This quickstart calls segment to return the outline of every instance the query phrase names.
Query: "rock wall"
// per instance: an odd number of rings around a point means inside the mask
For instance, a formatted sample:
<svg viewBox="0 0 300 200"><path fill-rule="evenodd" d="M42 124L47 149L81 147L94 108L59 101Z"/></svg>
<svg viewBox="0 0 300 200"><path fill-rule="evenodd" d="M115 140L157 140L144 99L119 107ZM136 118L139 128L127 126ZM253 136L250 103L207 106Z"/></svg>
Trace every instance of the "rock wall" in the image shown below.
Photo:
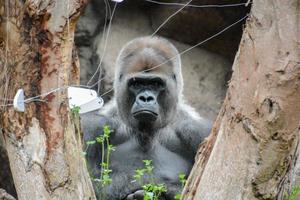
<svg viewBox="0 0 300 200"><path fill-rule="evenodd" d="M226 80L230 71L231 63L226 59L216 54L200 48L196 48L182 56L182 69L184 80L184 93L187 101L193 105L203 116L213 119L217 114L226 90ZM103 39L102 34L99 34L97 40L97 55L100 57L105 53L102 66L105 72L104 91L109 90L112 86L114 75L114 71L115 61L120 49L129 41L137 37L150 35L153 31L147 15L141 9L137 9L133 14L131 10L132 6L125 7L125 6L117 12L112 25L111 30L107 44L106 50L104 51L105 42ZM172 40L170 41L177 47L180 53L191 46Z"/></svg>
<svg viewBox="0 0 300 200"><path fill-rule="evenodd" d="M243 0L204 0L198 1L194 0L190 4L198 7L187 7L181 12L176 15L167 23L161 28L158 34L192 45L209 37L220 31L226 27L244 17L249 10L250 6L246 7L245 5L236 5L247 2ZM239 44L242 32L242 28L241 24L239 26L235 26L223 33L221 35L206 43L201 47L222 55L233 61ZM154 7L150 13L152 27L155 29L167 18L173 13L180 9L180 6L170 6L162 5ZM184 4L188 1L186 0L171 1ZM168 2L164 0L157 0L163 2ZM215 6L219 4L219 8ZM205 6L209 5L209 7L205 7Z"/></svg>

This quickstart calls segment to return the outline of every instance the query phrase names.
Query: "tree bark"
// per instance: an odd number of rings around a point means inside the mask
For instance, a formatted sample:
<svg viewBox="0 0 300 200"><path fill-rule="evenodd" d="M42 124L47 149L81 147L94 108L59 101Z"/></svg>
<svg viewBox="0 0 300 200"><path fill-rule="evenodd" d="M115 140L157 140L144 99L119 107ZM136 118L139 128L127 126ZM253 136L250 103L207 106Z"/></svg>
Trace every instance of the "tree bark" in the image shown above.
<svg viewBox="0 0 300 200"><path fill-rule="evenodd" d="M197 199L205 200L266 199L283 199L283 194L291 191L294 186L300 183L299 139L300 129L300 6L299 0L253 0L251 13L246 24L240 46L233 65L233 73L224 103L208 140L200 149L196 162L183 193L184 200Z"/></svg>
<svg viewBox="0 0 300 200"><path fill-rule="evenodd" d="M24 89L26 98L32 97L47 93L57 88L63 88L54 92L26 102L26 108L24 113L16 112L11 105L1 107L0 118L0 125L4 139L19 200L40 199L95 199L92 187L81 152L81 145L78 139L80 135L75 129L68 111L68 106L66 90L67 85L78 83L79 77L78 61L74 49L74 31L76 22L84 5L86 4L85 0L30 0L26 1L16 0L0 0L0 76L0 98L12 99L19 88ZM10 104L2 99L3 104Z"/></svg>

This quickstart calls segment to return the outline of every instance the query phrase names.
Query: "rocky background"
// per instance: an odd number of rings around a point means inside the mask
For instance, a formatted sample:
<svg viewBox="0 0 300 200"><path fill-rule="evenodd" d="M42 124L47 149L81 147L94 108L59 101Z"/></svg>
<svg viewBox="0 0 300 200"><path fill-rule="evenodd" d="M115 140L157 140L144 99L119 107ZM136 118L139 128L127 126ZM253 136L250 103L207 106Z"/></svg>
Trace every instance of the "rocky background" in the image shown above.
<svg viewBox="0 0 300 200"><path fill-rule="evenodd" d="M125 43L137 37L150 35L172 14L178 10L180 6L161 5L149 2L145 0L125 0L117 5L112 21L109 34L103 31L106 23L106 31L108 30L108 25L111 19L108 7L104 0L91 0L85 10L84 14L80 19L78 23L75 39L80 60L81 68L81 84L86 85L95 72L102 57L101 69L90 82L89 85L92 85L98 81L99 77L103 79L99 84L95 84L94 89L99 90L100 95L105 93L111 89L113 80L115 60L119 51ZM182 68L185 85L184 92L187 101L204 117L214 120L222 103L226 90L226 86L231 74L231 67L238 47L242 32L242 22L215 38L192 50L182 55ZM188 7L176 15L161 28L157 35L168 38L178 48L180 52L204 40L220 31L229 25L237 21L249 12L249 7L241 6L234 7L202 8ZM9 193L16 196L6 154L0 139L0 188L4 188ZM201 5L216 4L220 5L227 4L245 3L248 0L193 0L192 5ZM107 102L113 94L113 90L103 96ZM115 3L107 0L112 11ZM186 3L186 0L173 0L172 2L182 3ZM107 38L105 50L105 38ZM164 0L163 2L171 2Z"/></svg>
<svg viewBox="0 0 300 200"><path fill-rule="evenodd" d="M137 37L150 35L171 15L183 6L161 5L151 2L143 0L126 0L118 4L111 22L110 32L108 33L103 31L105 23L107 32L110 19L105 20L106 8L104 1L99 1L93 0L87 7L83 16L79 21L75 41L78 47L81 65L81 84L86 85L95 72L102 57L101 67L101 73L97 73L93 80L89 82L89 85L96 83L99 78L104 80L98 85L96 84L95 89L99 88L99 94L101 95L112 88L115 61L119 51L125 43ZM222 103L226 90L226 86L231 74L231 66L240 41L242 30L242 22L217 37L190 51L182 55L182 67L185 85L184 92L187 102L194 106L201 115L212 120L215 118ZM176 15L161 28L157 35L165 37L173 42L180 52L204 40L245 16L249 9L243 5L242 6L205 8L188 7ZM202 0L192 2L193 5L210 5L214 4L221 5L227 4L245 3L245 1L235 0ZM105 100L109 100L114 91L112 91L104 96ZM175 0L171 2L186 3L186 0ZM113 9L115 2L110 2L111 11Z"/></svg>

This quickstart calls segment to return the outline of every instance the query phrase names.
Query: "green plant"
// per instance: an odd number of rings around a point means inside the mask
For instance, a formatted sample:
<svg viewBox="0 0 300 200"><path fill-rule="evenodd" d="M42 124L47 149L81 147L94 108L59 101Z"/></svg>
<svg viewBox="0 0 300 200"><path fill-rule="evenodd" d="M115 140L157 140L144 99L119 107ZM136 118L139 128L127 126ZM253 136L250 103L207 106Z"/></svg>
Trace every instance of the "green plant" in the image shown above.
<svg viewBox="0 0 300 200"><path fill-rule="evenodd" d="M72 109L71 107L71 112L74 114L79 114L81 108L78 106L73 105Z"/></svg>
<svg viewBox="0 0 300 200"><path fill-rule="evenodd" d="M142 185L142 189L144 190L144 195L143 200L158 200L159 198L162 194L163 193L167 192L167 189L165 185L163 184L156 184L153 175L153 170L154 168L152 164L152 160L143 160L144 166L144 168L138 169L135 170L134 179L134 180L139 182L140 185ZM142 179L144 175L148 175L150 178L150 183L143 184Z"/></svg>
<svg viewBox="0 0 300 200"><path fill-rule="evenodd" d="M100 182L102 187L104 187L110 184L111 184L112 180L110 176L110 173L113 171L109 169L109 167L110 155L112 151L115 151L115 147L114 146L110 144L109 140L111 132L110 128L108 125L104 125L103 128L103 135L99 136L96 138L96 142L100 144L101 146L102 151L101 158L101 167ZM100 199L104 199L105 194L103 192L100 196Z"/></svg>
<svg viewBox="0 0 300 200"><path fill-rule="evenodd" d="M81 147L82 143L81 139L82 139L80 124L80 117L79 113L81 108L78 106L73 105L73 107L71 109L71 113L72 119L74 123L75 129L75 131L77 138L78 143ZM80 154L80 150L79 152L75 152L79 154Z"/></svg>
<svg viewBox="0 0 300 200"><path fill-rule="evenodd" d="M111 184L112 180L110 176L110 175L112 171L109 167L110 161L110 155L112 151L115 151L115 147L111 144L109 140L111 132L112 132L109 126L104 124L103 129L103 134L95 138L95 140L88 141L86 142L87 148L91 145L99 144L101 147L101 164L100 162L101 170L100 177L98 178L93 178L93 181L99 183L102 188L110 184ZM103 193L99 194L100 199L104 199L105 195L104 191Z"/></svg>
<svg viewBox="0 0 300 200"><path fill-rule="evenodd" d="M184 173L180 173L178 176L179 180L181 184L182 189L183 189L186 183L186 175ZM176 194L174 197L175 200L180 200L182 196L181 194Z"/></svg>
<svg viewBox="0 0 300 200"><path fill-rule="evenodd" d="M144 200L158 200L162 193L167 192L167 189L165 185L164 184L148 183L150 184L146 184L142 186L143 190L145 191L144 196Z"/></svg>
<svg viewBox="0 0 300 200"><path fill-rule="evenodd" d="M71 109L72 116L75 126L76 131L79 133L80 133L80 116L79 118L80 107L78 106L73 105L73 107Z"/></svg>
<svg viewBox="0 0 300 200"><path fill-rule="evenodd" d="M300 184L295 186L294 186L291 191L289 195L287 192L285 192L283 193L282 200L294 200L298 199L296 198L300 196Z"/></svg>

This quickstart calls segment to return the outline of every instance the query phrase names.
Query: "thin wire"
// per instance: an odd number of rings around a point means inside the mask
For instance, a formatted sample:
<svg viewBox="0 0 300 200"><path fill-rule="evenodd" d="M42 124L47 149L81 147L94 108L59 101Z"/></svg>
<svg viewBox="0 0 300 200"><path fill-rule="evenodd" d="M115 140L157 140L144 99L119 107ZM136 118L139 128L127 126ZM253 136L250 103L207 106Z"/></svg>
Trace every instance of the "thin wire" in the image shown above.
<svg viewBox="0 0 300 200"><path fill-rule="evenodd" d="M101 65L103 61L104 56L106 52L107 43L110 31L113 18L117 5L117 3L115 3L111 16L111 17L108 28L105 40L103 53L102 53L100 61L100 63L99 63L95 72L92 76L87 83L88 86L90 83L96 75L99 70L101 67Z"/></svg>
<svg viewBox="0 0 300 200"><path fill-rule="evenodd" d="M67 21L67 35L69 39L70 31L70 20L69 22L70 18L69 16L70 8L70 4L69 0L67 0L67 10L68 14Z"/></svg>
<svg viewBox="0 0 300 200"><path fill-rule="evenodd" d="M105 0L106 4L108 8L109 14L109 16L112 16L111 6L110 8L109 0Z"/></svg>
<svg viewBox="0 0 300 200"><path fill-rule="evenodd" d="M13 99L0 98L0 101L13 101Z"/></svg>
<svg viewBox="0 0 300 200"><path fill-rule="evenodd" d="M6 18L6 38L5 55L4 72L5 75L6 73L5 80L3 91L3 95L4 99L7 99L7 96L9 84L9 79L7 71L8 60L9 48L9 36L8 38L9 32L9 28L10 30L9 23L9 19L10 15L9 10L9 0L6 0L5 2Z"/></svg>
<svg viewBox="0 0 300 200"><path fill-rule="evenodd" d="M102 63L104 58L105 52L106 54L107 43L110 32L112 21L116 7L117 3L115 3L112 13L111 12L110 6L109 5L107 1L105 1L109 8L110 17L110 21L108 26L106 34L105 35L105 30L103 33L102 39L104 35L105 36L104 45L103 51L101 56L100 61L95 72L94 73L87 83L88 86L96 75L99 70L102 70ZM96 86L99 82L99 81L98 79ZM94 83L93 85L95 85Z"/></svg>
<svg viewBox="0 0 300 200"><path fill-rule="evenodd" d="M98 84L99 83L107 77L103 77L100 79L98 79L98 81L92 85L86 87L88 88L92 88Z"/></svg>
<svg viewBox="0 0 300 200"><path fill-rule="evenodd" d="M102 97L114 90L114 88L112 88L108 90L100 95L100 97Z"/></svg>
<svg viewBox="0 0 300 200"><path fill-rule="evenodd" d="M251 1L249 2L243 3L229 4L217 5L219 4L202 5L198 5L190 4L185 7L202 8L219 8L230 7L245 6L249 6L247 5L252 3ZM186 4L181 3L177 3L161 2L153 0L144 0L148 2L157 4L162 5L171 6L169 5L174 6L182 6Z"/></svg>
<svg viewBox="0 0 300 200"><path fill-rule="evenodd" d="M183 10L186 6L192 2L192 0L190 0L185 4L183 4L183 7L182 7L175 12L166 19L157 29L153 32L151 36L154 36L167 22L173 17Z"/></svg>
<svg viewBox="0 0 300 200"><path fill-rule="evenodd" d="M112 16L111 15L111 8L109 2L108 4L108 0L104 0L106 10L105 15L105 22L103 32L101 39L102 42L104 39L104 38L106 31L107 21L109 15L110 20ZM101 80L102 72L102 65L100 65L100 69L98 79L97 83L96 81L97 84L93 84L93 87L98 84L98 92L97 90L98 94L100 91L102 79Z"/></svg>
<svg viewBox="0 0 300 200"><path fill-rule="evenodd" d="M4 104L0 105L0 107L4 107L13 106L13 104Z"/></svg>
<svg viewBox="0 0 300 200"><path fill-rule="evenodd" d="M29 98L25 99L24 102L31 102L36 100L36 98L43 97L44 97L52 93L57 92L61 90L63 90L67 88L68 88L68 86L64 86L64 87L54 89L50 91L36 96Z"/></svg>
<svg viewBox="0 0 300 200"><path fill-rule="evenodd" d="M189 48L181 52L177 55L171 58L160 64L148 69L141 71L142 72L147 72L154 69L159 67L164 64L174 59L178 56L182 55L191 50L212 39L218 36L235 25L239 23L248 17L248 13L247 15L243 17L237 21L230 25L213 35L204 40Z"/></svg>
<svg viewBox="0 0 300 200"><path fill-rule="evenodd" d="M67 40L70 44L71 43L70 32L70 16L71 18L70 11L70 0L67 0ZM61 78L60 80L59 76L57 76L57 83L59 87L61 84ZM72 49L69 51L71 51L69 57L70 55L69 59L70 57L70 62L69 64L72 65ZM61 96L59 93L58 95L58 100L62 99L61 98ZM68 72L67 76L68 80L70 77L68 76L70 76ZM68 64L67 65L66 67L68 67Z"/></svg>

